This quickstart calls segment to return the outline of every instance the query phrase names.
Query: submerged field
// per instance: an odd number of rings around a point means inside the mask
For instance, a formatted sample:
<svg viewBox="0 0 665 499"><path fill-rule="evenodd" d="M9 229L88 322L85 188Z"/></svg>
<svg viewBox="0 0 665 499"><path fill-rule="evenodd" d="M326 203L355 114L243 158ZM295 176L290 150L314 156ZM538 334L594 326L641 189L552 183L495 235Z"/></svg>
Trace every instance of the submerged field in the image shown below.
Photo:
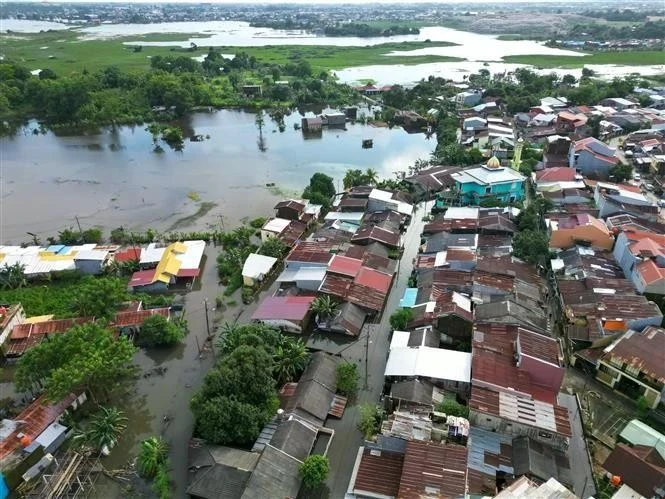
<svg viewBox="0 0 665 499"><path fill-rule="evenodd" d="M646 51L604 52L592 53L584 57L551 55L521 55L507 56L502 59L506 62L511 63L527 64L543 68L578 68L588 65L614 65L633 66L665 64L665 51L651 50L653 51Z"/></svg>
<svg viewBox="0 0 665 499"><path fill-rule="evenodd" d="M31 69L50 69L59 74L85 70L92 71L116 64L121 70L143 70L149 68L151 56L177 54L195 57L205 55L209 48L203 44L187 49L176 47L142 46L140 50L135 49L141 42L170 41L187 39L197 34L177 34L161 33L123 38L82 40L76 30L43 32L36 34L14 34L0 39L0 53L7 59L17 61ZM218 47L222 53L234 53L242 50L262 61L284 64L300 58L306 58L315 70L326 70L374 64L417 64L435 62L449 62L463 60L459 58L432 55L418 56L385 56L395 50L414 50L429 47L444 47L454 45L448 42L403 42L360 47L314 46L305 45L252 47ZM136 45L126 45L125 42L137 42Z"/></svg>

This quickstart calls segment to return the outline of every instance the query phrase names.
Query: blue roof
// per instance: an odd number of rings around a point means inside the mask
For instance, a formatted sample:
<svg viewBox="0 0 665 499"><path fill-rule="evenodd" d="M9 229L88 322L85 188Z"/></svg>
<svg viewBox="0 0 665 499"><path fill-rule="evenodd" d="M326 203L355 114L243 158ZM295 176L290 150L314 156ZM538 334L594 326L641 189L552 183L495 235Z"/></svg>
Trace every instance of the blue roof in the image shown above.
<svg viewBox="0 0 665 499"><path fill-rule="evenodd" d="M477 427L471 426L469 431L468 452L468 468L481 472L488 475L494 476L497 470L512 474L514 470L512 467L500 464L497 468L485 462L485 452L497 455L501 455L501 444L512 445L512 441L511 437L481 429Z"/></svg>
<svg viewBox="0 0 665 499"><path fill-rule="evenodd" d="M52 252L56 254L60 252L67 247L64 245L50 245L49 247L48 245L47 251Z"/></svg>
<svg viewBox="0 0 665 499"><path fill-rule="evenodd" d="M418 288L407 288L404 293L403 297L400 300L400 307L413 307L416 305L416 301L418 292Z"/></svg>

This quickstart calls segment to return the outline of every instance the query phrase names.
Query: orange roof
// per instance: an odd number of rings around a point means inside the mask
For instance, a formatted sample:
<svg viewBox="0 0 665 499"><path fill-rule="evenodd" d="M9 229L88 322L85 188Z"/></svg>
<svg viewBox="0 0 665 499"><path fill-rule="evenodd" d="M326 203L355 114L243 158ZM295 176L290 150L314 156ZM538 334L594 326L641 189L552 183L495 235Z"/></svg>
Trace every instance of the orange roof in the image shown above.
<svg viewBox="0 0 665 499"><path fill-rule="evenodd" d="M647 285L652 283L657 282L662 280L665 285L665 268L660 267L652 260L648 260L641 263L637 266L639 273Z"/></svg>

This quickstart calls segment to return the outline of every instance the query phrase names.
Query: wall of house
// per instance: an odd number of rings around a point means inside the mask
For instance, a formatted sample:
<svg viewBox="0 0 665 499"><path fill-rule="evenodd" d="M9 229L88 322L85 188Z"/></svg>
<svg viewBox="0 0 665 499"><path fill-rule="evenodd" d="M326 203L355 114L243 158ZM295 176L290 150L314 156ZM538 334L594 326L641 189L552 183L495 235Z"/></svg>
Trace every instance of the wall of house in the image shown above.
<svg viewBox="0 0 665 499"><path fill-rule="evenodd" d="M277 235L279 235L274 232L262 229L261 232L261 238L262 242L264 242L273 237L277 237Z"/></svg>
<svg viewBox="0 0 665 499"><path fill-rule="evenodd" d="M472 182L462 183L456 182L457 189L461 192L466 203L474 203L479 196L485 196L492 195L503 201L509 201L511 196L514 196L515 200L520 200L524 198L524 187L523 182L519 181L510 182L495 183L488 186L477 184ZM490 187L490 193L487 192L487 187Z"/></svg>
<svg viewBox="0 0 665 499"><path fill-rule="evenodd" d="M85 274L92 275L97 275L102 273L103 267L103 261L95 260L75 260L74 262L77 270Z"/></svg>
<svg viewBox="0 0 665 499"><path fill-rule="evenodd" d="M306 290L314 291L318 291L318 290L322 283L322 281L318 280L299 280L297 281L296 282L296 286L301 289Z"/></svg>
<svg viewBox="0 0 665 499"><path fill-rule="evenodd" d="M643 395L649 404L650 409L655 409L661 401L662 393L643 383L635 377L631 376L626 373L621 371L604 360L600 360L598 364L598 369L596 379L614 390L616 384L624 377L631 380L639 385L644 390Z"/></svg>
<svg viewBox="0 0 665 499"><path fill-rule="evenodd" d="M17 310L15 310L11 318L0 332L0 346L2 346L11 333L15 326L24 322L26 318L23 306L19 304Z"/></svg>
<svg viewBox="0 0 665 499"><path fill-rule="evenodd" d="M589 151L583 150L578 153L575 162L575 167L581 171L586 176L594 176L600 179L607 179L609 176L609 171L614 165L597 157Z"/></svg>
<svg viewBox="0 0 665 499"><path fill-rule="evenodd" d="M493 415L476 411L472 409L470 412L469 421L474 425L487 430L515 437L520 436L527 436L535 440L546 444L561 450L567 450L569 443L569 439L562 435L556 433L538 429L524 424L512 421Z"/></svg>

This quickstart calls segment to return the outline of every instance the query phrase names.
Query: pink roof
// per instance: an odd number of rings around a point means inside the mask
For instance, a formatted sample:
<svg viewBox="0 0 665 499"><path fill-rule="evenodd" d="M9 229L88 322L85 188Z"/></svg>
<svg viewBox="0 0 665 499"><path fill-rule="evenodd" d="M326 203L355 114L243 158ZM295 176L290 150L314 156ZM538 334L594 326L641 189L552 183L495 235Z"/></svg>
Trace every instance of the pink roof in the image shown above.
<svg viewBox="0 0 665 499"><path fill-rule="evenodd" d="M552 167L554 168L549 168L536 172L536 178L538 182L553 182L574 181L575 179L576 173L575 169L567 167Z"/></svg>
<svg viewBox="0 0 665 499"><path fill-rule="evenodd" d="M263 300L252 316L252 320L282 320L301 321L307 316L311 304L315 298L311 296L287 296L285 297L268 297Z"/></svg>
<svg viewBox="0 0 665 499"><path fill-rule="evenodd" d="M353 283L374 289L383 293L387 293L390 288L392 280L392 276L377 271L375 270L364 267L360 269Z"/></svg>
<svg viewBox="0 0 665 499"><path fill-rule="evenodd" d="M149 269L151 270L138 271L133 274L128 284L133 287L151 284L153 282L156 269Z"/></svg>
<svg viewBox="0 0 665 499"><path fill-rule="evenodd" d="M355 277L358 273L362 265L362 261L361 260L339 255L334 255L330 262L328 270L334 273Z"/></svg>
<svg viewBox="0 0 665 499"><path fill-rule="evenodd" d="M647 285L660 281L664 281L662 282L665 283L665 268L659 266L652 260L648 260L639 264L637 267L639 273Z"/></svg>
<svg viewBox="0 0 665 499"><path fill-rule="evenodd" d="M197 269L180 269L177 274L177 277L198 277L200 273L200 269L196 268Z"/></svg>

